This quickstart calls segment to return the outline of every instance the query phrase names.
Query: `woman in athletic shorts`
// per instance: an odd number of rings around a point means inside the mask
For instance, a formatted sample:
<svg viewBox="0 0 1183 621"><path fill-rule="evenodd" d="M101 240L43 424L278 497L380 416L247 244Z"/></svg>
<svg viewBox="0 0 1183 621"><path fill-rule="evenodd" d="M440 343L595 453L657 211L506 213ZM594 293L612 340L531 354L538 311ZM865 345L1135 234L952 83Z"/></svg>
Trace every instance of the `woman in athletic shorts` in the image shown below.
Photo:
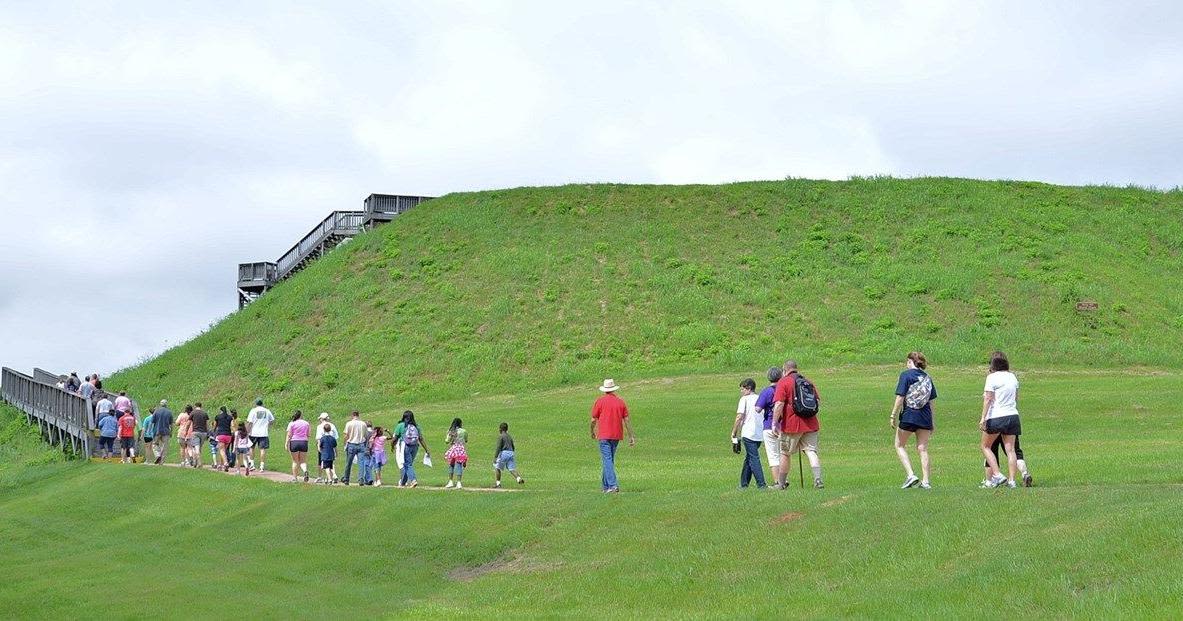
<svg viewBox="0 0 1183 621"><path fill-rule="evenodd" d="M989 476L982 487L993 488L1005 483L1010 488L1016 488L1017 458L1015 447L1016 441L1021 432L1021 426L1017 404L1019 385L1017 378L1009 369L1009 361L1004 353L996 351L991 355L990 372L986 379L983 396L983 410L979 425L982 432L980 448L986 460ZM998 460L990 449L992 445L1000 436L1007 456L1008 468L1008 476L1004 476L1000 473Z"/></svg>
<svg viewBox="0 0 1183 621"><path fill-rule="evenodd" d="M311 426L309 422L303 419L301 410L296 410L287 428L287 446L292 458L292 482L297 482L299 478L296 470L302 471L304 483L309 479L307 468L306 457L308 450L308 443Z"/></svg>
<svg viewBox="0 0 1183 621"><path fill-rule="evenodd" d="M919 484L921 489L930 489L930 464L927 446L934 428L932 403L938 397L935 386L925 370L927 365L924 355L920 352L910 352L906 358L906 370L900 374L895 392L896 396L890 419L891 426L896 429L895 449L907 475L900 489L906 489ZM916 435L918 452L921 464L922 478L916 478L907 451L907 442L912 434ZM898 427L895 421L899 416Z"/></svg>
<svg viewBox="0 0 1183 621"><path fill-rule="evenodd" d="M229 413L226 406L221 406L219 412L214 418L215 429L214 434L217 443L216 468L223 471L228 471L229 461L229 448L232 442L233 428L232 430L233 418Z"/></svg>

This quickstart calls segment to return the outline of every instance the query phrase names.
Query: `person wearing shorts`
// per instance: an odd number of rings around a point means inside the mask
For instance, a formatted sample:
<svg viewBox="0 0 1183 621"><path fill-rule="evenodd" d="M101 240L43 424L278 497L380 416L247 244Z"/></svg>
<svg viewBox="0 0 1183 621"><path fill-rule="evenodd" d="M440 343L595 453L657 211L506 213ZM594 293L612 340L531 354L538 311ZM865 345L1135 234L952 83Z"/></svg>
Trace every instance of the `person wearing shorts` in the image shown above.
<svg viewBox="0 0 1183 621"><path fill-rule="evenodd" d="M249 476L251 469L249 462L249 455L252 449L252 443L245 426L240 426L236 432L233 440L236 457L237 472L242 475L245 468L245 475Z"/></svg>
<svg viewBox="0 0 1183 621"><path fill-rule="evenodd" d="M927 446L934 428L932 403L937 397L936 387L926 372L927 361L921 352L910 352L905 359L906 369L900 374L895 391L896 396L889 421L895 432L895 449L907 476L900 488L905 489L918 485L923 489L930 489L930 463ZM916 478L906 449L908 440L912 433L916 435L918 452L921 464L922 478ZM899 416L898 427L895 421Z"/></svg>
<svg viewBox="0 0 1183 621"><path fill-rule="evenodd" d="M201 402L197 402L192 413L190 415L193 430L192 437L192 444L197 448L192 453L192 459L195 467L199 468L203 467L202 452L203 448L209 444L209 428L208 426L210 418L204 410Z"/></svg>
<svg viewBox="0 0 1183 621"><path fill-rule="evenodd" d="M770 385L763 388L756 400L756 411L763 417L762 430L762 439L765 452L769 465L770 479L775 481L780 464L780 444L773 429L774 399L776 385L782 377L782 371L780 367L771 367L766 375Z"/></svg>
<svg viewBox="0 0 1183 621"><path fill-rule="evenodd" d="M155 408L149 408L149 414L140 424L140 432L142 441L145 448L145 462L147 462L147 452L153 445L153 437L155 429L153 419Z"/></svg>
<svg viewBox="0 0 1183 621"><path fill-rule="evenodd" d="M1027 464L1021 444L1021 438L1016 435L1015 444L1016 463L1020 472L1024 487L1033 487L1033 478L1029 472ZM991 445L991 451L995 456L996 460L1000 460L1000 450L1005 455L1002 439L1000 435ZM983 484L990 479L989 466L988 461L983 461L983 467L987 470Z"/></svg>
<svg viewBox="0 0 1183 621"><path fill-rule="evenodd" d="M135 454L135 438L137 423L135 416L132 412L128 411L118 418L118 435L120 442L120 446L122 463L130 463L134 460Z"/></svg>
<svg viewBox="0 0 1183 621"><path fill-rule="evenodd" d="M233 418L229 413L226 406L221 406L219 412L214 418L214 434L217 445L217 451L215 459L215 468L225 471L228 467L229 463L229 453L230 447L233 441Z"/></svg>
<svg viewBox="0 0 1183 621"><path fill-rule="evenodd" d="M777 481L777 489L785 489L790 455L800 452L804 452L810 463L814 479L814 489L823 489L823 485L818 447L818 440L820 425L817 415L805 417L799 416L794 410L793 406L796 378L799 374L796 361L789 360L784 363L782 378L778 383L774 395L774 429L778 430L782 456ZM816 395L820 404L820 394Z"/></svg>
<svg viewBox="0 0 1183 621"><path fill-rule="evenodd" d="M265 469L265 457L266 451L269 447L269 426L275 419L273 413L263 406L263 399L257 399L255 407L249 412L246 421L247 429L252 441L252 450L258 448L258 460L252 460L253 467L261 471Z"/></svg>
<svg viewBox="0 0 1183 621"><path fill-rule="evenodd" d="M989 475L982 487L993 488L1005 483L1010 488L1018 487L1015 480L1018 468L1015 445L1021 433L1021 426L1017 404L1019 385L1017 378L1010 370L1008 357L1002 352L996 351L991 355L990 372L986 379L983 395L983 409L979 427L982 433L980 448L986 460ZM998 461L991 449L994 442L1001 437L1007 457L1009 476L1005 477L1000 472Z"/></svg>
<svg viewBox="0 0 1183 621"><path fill-rule="evenodd" d="M325 434L318 440L318 461L321 470L324 476L324 483L331 485L337 481L334 466L337 444L337 438L330 433L332 427L328 422L321 426Z"/></svg>
<svg viewBox="0 0 1183 621"><path fill-rule="evenodd" d="M501 476L502 470L507 470L514 476L518 484L524 484L524 479L517 470L516 463L516 455L514 441L508 432L509 427L505 421L499 424L499 438L495 450L495 460L494 464L495 474L495 488L501 488Z"/></svg>
<svg viewBox="0 0 1183 621"><path fill-rule="evenodd" d="M308 443L311 426L309 422L303 419L301 410L296 410L286 430L286 441L287 447L292 456L291 470L292 474L292 482L299 481L298 471L302 473L304 483L308 482L309 477L306 460L308 449Z"/></svg>

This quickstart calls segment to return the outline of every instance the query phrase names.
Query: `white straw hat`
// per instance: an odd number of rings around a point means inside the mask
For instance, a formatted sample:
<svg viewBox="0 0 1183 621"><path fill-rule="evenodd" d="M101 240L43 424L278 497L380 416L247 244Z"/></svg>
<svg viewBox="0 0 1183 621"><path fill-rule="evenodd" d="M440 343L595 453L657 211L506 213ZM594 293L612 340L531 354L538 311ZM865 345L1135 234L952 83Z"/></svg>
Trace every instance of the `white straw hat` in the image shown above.
<svg viewBox="0 0 1183 621"><path fill-rule="evenodd" d="M320 420L325 420L329 418L331 418L330 417L329 413L325 412L321 412L318 418Z"/></svg>
<svg viewBox="0 0 1183 621"><path fill-rule="evenodd" d="M619 386L616 385L613 379L605 379L603 385L599 387L600 392L608 393L613 392L619 389Z"/></svg>

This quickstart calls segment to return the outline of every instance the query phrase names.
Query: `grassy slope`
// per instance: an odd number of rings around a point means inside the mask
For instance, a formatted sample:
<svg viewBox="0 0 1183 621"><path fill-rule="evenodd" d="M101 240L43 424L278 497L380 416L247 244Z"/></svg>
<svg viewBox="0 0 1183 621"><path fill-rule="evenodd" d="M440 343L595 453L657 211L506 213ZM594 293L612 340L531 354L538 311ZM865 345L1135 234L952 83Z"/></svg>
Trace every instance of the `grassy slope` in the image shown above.
<svg viewBox="0 0 1183 621"><path fill-rule="evenodd" d="M991 348L1003 347L1020 359L1064 366L1179 365L1183 360L1183 293L1173 282L1183 265L1183 192L942 179L791 181L707 186L569 186L458 194L438 199L349 244L197 338L110 380L145 398L244 404L263 393L286 409L393 408L389 400L418 402L595 380L605 376L642 377L761 367L790 353L809 362L874 363L897 360L905 350L921 348L940 364L978 363ZM1101 310L1083 315L1074 309L1078 299L1096 300Z"/></svg>
<svg viewBox="0 0 1183 621"><path fill-rule="evenodd" d="M63 452L47 445L42 440L35 427L28 425L26 417L18 410L0 401L0 487L9 487L18 486L35 474L31 469L54 464L63 464L65 457Z"/></svg>
<svg viewBox="0 0 1183 621"><path fill-rule="evenodd" d="M96 616L211 616L238 609L259 618L316 618L339 615L512 617L553 615L704 616L819 616L996 618L1000 606L1026 617L1160 616L1183 608L1177 562L1181 558L1178 455L1183 425L1173 411L1183 395L1183 374L1122 373L1121 382L1101 382L1107 373L1022 373L1026 449L1039 486L1028 491L973 490L980 473L974 441L981 372L935 368L940 393L932 493L895 490L902 476L883 425L896 370L877 367L811 372L826 394L822 446L828 489L761 493L733 489L740 462L726 447L737 376L697 376L629 385L623 393L633 408L640 444L621 453L622 495L599 495L597 452L585 435L586 408L596 392L572 389L428 407L422 412L430 443L454 414L463 416L472 435L473 468L466 483L487 484L495 423L512 421L529 487L524 494L495 494L304 487L143 466L98 466L48 470L27 487L0 487L0 583L0 617L15 617L32 605L43 617L74 617L81 608ZM451 579L448 572L489 563L500 567L467 583ZM349 550L349 541L364 541L364 554ZM438 467L422 480L443 481ZM252 597L253 585L263 584L264 597ZM43 532L70 533L46 542ZM803 516L777 524L790 511Z"/></svg>

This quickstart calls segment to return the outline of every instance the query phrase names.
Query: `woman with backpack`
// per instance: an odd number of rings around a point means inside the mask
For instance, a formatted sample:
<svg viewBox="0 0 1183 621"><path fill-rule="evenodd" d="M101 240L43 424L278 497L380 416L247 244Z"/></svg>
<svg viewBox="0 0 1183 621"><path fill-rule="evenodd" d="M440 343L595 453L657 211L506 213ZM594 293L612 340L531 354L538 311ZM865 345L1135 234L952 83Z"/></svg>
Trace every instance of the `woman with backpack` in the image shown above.
<svg viewBox="0 0 1183 621"><path fill-rule="evenodd" d="M1005 483L1011 488L1016 488L1017 455L1015 447L1018 436L1022 434L1017 403L1019 384L1017 378L1009 369L1009 361L1004 353L996 351L991 354L990 372L986 379L983 395L983 408L979 426L982 433L981 440L981 450L986 459L989 476L982 486L988 488L993 488ZM992 445L1000 436L1007 456L1009 477L1005 477L1000 473L998 461L991 449Z"/></svg>
<svg viewBox="0 0 1183 621"><path fill-rule="evenodd" d="M927 448L929 439L934 429L932 403L937 397L936 387L926 372L927 361L921 352L910 352L906 358L906 369L900 374L895 391L896 395L889 422L895 432L895 449L907 475L900 489L906 489L919 484L921 489L930 489L930 462ZM915 476L906 448L911 434L916 435L922 473L922 479Z"/></svg>
<svg viewBox="0 0 1183 621"><path fill-rule="evenodd" d="M422 437L421 431L418 427L412 411L408 410L403 413L401 439L404 446L404 461L401 468L400 487L417 487L414 468L414 460L418 449L422 444L426 458L430 458L430 452Z"/></svg>

